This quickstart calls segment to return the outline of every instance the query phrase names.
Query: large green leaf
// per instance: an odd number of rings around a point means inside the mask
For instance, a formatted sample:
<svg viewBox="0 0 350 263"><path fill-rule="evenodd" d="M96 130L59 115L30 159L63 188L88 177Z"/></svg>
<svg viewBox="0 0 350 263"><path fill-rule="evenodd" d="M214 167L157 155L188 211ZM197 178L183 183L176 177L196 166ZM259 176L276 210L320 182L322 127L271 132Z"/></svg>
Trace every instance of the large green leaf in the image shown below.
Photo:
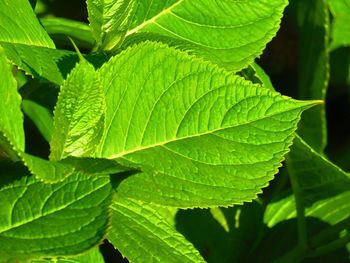
<svg viewBox="0 0 350 263"><path fill-rule="evenodd" d="M160 44L148 42L134 47L113 58L99 70L106 97L106 110L105 129L95 157L114 159L131 167L141 169L143 173L130 176L118 186L118 193L140 199L179 207L230 205L252 200L273 177L291 142L301 112L317 102L296 101L242 79L213 65L196 59L184 53Z"/></svg>
<svg viewBox="0 0 350 263"><path fill-rule="evenodd" d="M0 146L5 147L5 151L12 151L12 147L4 141L10 140L8 141L13 144L13 146L24 152L25 143L23 125L23 116L20 110L21 101L21 97L17 92L17 85L13 75L11 67L7 61L3 50L0 45L0 70L1 74L0 85L0 96L1 100L0 107L0 137L3 136L6 138L0 139Z"/></svg>
<svg viewBox="0 0 350 263"><path fill-rule="evenodd" d="M329 35L329 17L326 0L311 0L307 1L301 0L296 1L297 9L299 36L299 50L298 77L298 91L300 99L316 99L325 100L329 77L329 53L328 49ZM327 128L325 106L320 106L304 113L301 121L298 132L305 141L314 149L322 153L327 143Z"/></svg>
<svg viewBox="0 0 350 263"><path fill-rule="evenodd" d="M20 172L23 177L15 180L11 172L11 166L7 168L1 178L0 195L1 208L0 213L0 258L6 262L16 262L33 258L72 255L80 253L98 244L104 237L108 223L108 215L107 208L110 198L110 184L108 176L86 175L77 173L61 183L53 184L45 184L28 175L25 171ZM20 171L16 170L17 177Z"/></svg>
<svg viewBox="0 0 350 263"><path fill-rule="evenodd" d="M48 35L42 27L36 17L30 4L28 0L2 0L0 3L0 42L10 43L23 44L34 46L40 46L54 48L54 44Z"/></svg>
<svg viewBox="0 0 350 263"><path fill-rule="evenodd" d="M332 37L331 48L333 49L337 48L341 46L350 46L350 2L347 0L327 0L330 7L330 10L334 18L332 28Z"/></svg>
<svg viewBox="0 0 350 263"><path fill-rule="evenodd" d="M283 0L222 1L210 0L206 1L194 0L175 0L159 1L144 0L139 1L135 13L132 28L128 31L127 36L138 38L137 33L145 34L142 38L149 37L147 33L156 34L150 37L162 40L160 41L172 42L176 40L173 44L193 53L201 56L218 64L235 70L244 68L261 54L266 45L275 35L279 27L280 20L287 1Z"/></svg>
<svg viewBox="0 0 350 263"><path fill-rule="evenodd" d="M301 190L301 199L303 204L306 208L305 212L306 216L315 217L330 224L335 224L350 216L350 176L315 151L302 140L301 138L297 137L291 149L290 157L286 165L292 166L292 171L298 180ZM289 195L274 201L268 205L265 216L265 221L270 227L284 220L290 219L296 216L295 201L293 195Z"/></svg>
<svg viewBox="0 0 350 263"><path fill-rule="evenodd" d="M112 226L107 236L109 241L125 256L132 262L137 262L140 260L145 263L150 262L165 262L169 263L174 262L205 262L190 242L189 242L166 221L158 210L163 208L134 200L117 198L112 205Z"/></svg>
<svg viewBox="0 0 350 263"><path fill-rule="evenodd" d="M87 252L86 253L71 257L67 257L63 258L61 256L58 260L57 258L37 260L32 260L31 263L103 263L105 262L101 253L100 253L98 248L94 248Z"/></svg>
<svg viewBox="0 0 350 263"><path fill-rule="evenodd" d="M50 141L51 151L50 159L57 161L69 156L73 156L92 155L98 145L99 140L102 135L104 124L104 112L105 108L103 91L100 85L99 77L96 73L93 66L83 59L72 71L65 82L63 83L56 107L54 119L54 129L51 142Z"/></svg>
<svg viewBox="0 0 350 263"><path fill-rule="evenodd" d="M87 0L87 4L89 16L89 19L93 34L96 40L98 46L106 50L110 50L117 46L122 39L123 39L131 21L132 13L136 0Z"/></svg>

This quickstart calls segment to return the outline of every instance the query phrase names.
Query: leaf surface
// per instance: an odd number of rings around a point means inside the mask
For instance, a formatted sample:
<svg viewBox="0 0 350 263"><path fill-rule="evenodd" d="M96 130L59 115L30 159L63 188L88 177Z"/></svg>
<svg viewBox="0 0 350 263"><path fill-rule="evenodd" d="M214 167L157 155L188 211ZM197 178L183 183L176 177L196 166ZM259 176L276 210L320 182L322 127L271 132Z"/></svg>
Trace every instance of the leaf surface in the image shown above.
<svg viewBox="0 0 350 263"><path fill-rule="evenodd" d="M298 99L312 99L325 100L329 77L329 52L328 48L329 38L329 17L326 0L311 0L309 1L299 0L295 2L297 5L299 40L298 87ZM304 114L298 129L298 134L315 150L322 153L327 144L327 127L325 105L311 109Z"/></svg>
<svg viewBox="0 0 350 263"><path fill-rule="evenodd" d="M57 258L50 259L34 260L30 261L33 263L103 263L105 262L101 253L100 253L98 248L94 248L89 251L85 253L81 254L77 256L62 258L57 259Z"/></svg>
<svg viewBox="0 0 350 263"><path fill-rule="evenodd" d="M0 107L0 136L6 137L1 141L6 141L6 138L15 147L24 152L25 142L23 126L23 116L20 109L21 102L21 98L17 91L17 86L16 81L12 73L12 68L8 62L3 50L0 45L0 70L1 74L0 85L0 96L1 100ZM10 145L5 148L12 148ZM3 148L6 143L2 143ZM6 149L9 151L12 149Z"/></svg>
<svg viewBox="0 0 350 263"><path fill-rule="evenodd" d="M96 245L103 239L108 223L107 207L110 199L110 184L108 176L93 176L81 174L77 174L60 183L54 184L45 184L26 174L21 174L27 176L1 184L0 193L0 202L2 206L0 213L0 256L2 260L11 261L42 257L72 255L82 252Z"/></svg>
<svg viewBox="0 0 350 263"><path fill-rule="evenodd" d="M272 178L289 147L301 112L316 102L296 101L269 90L260 87L230 73L171 48L155 43L145 43L129 49L112 59L98 71L103 76L102 85L105 89L106 109L105 130L96 157L114 159L125 165L141 169L143 173L135 174L122 181L118 188L118 193L137 199L181 207L227 205L252 200Z"/></svg>
<svg viewBox="0 0 350 263"><path fill-rule="evenodd" d="M349 1L345 0L327 0L330 7L330 10L334 18L332 26L332 36L331 49L335 49L341 46L350 46L350 5Z"/></svg>
<svg viewBox="0 0 350 263"><path fill-rule="evenodd" d="M283 0L273 1L262 0L244 1L222 1L210 0L206 1L194 0L175 0L159 1L143 0L138 2L132 25L132 29L128 30L127 36L136 37L135 33L145 34L150 33L160 37L160 41L173 42L174 39L178 42L173 44L216 63L234 70L238 70L243 68L252 62L255 58L259 56L267 43L274 37L279 27L279 23L284 9L288 2Z"/></svg>
<svg viewBox="0 0 350 263"><path fill-rule="evenodd" d="M96 40L98 46L105 50L111 50L123 39L131 21L132 13L134 6L136 1L132 0L87 0L88 14L89 12L89 19L93 34Z"/></svg>
<svg viewBox="0 0 350 263"><path fill-rule="evenodd" d="M108 235L109 241L125 256L132 262L137 262L141 257L143 262L195 262L205 262L190 242L189 242L166 221L158 210L157 206L130 199L123 199L117 198L112 205L112 227Z"/></svg>
<svg viewBox="0 0 350 263"><path fill-rule="evenodd" d="M101 87L99 78L95 71L93 66L83 59L72 71L61 87L61 91L56 106L54 117L54 129L51 142L50 141L51 151L50 159L57 161L69 156L75 156L92 155L98 145L99 140L102 135L104 124L104 112L105 108L103 91Z"/></svg>
<svg viewBox="0 0 350 263"><path fill-rule="evenodd" d="M0 42L12 43L46 47L55 48L54 44L48 35L42 27L36 17L30 4L28 0L2 0L0 3Z"/></svg>

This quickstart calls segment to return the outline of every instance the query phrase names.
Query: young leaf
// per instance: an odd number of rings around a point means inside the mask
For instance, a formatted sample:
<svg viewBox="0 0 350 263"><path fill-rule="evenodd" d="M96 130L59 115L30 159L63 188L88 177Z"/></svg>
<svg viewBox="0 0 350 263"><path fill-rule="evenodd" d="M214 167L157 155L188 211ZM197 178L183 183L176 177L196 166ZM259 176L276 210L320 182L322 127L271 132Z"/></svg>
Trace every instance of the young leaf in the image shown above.
<svg viewBox="0 0 350 263"><path fill-rule="evenodd" d="M3 50L0 45L0 70L1 74L0 85L0 96L1 100L0 107L0 136L4 136L3 142L0 146L4 146L5 137L13 144L13 146L24 152L25 143L23 125L23 117L22 113L20 109L21 102L21 98L17 91L17 85L15 80L13 76L11 67L7 61ZM8 148L13 148L11 147L5 147ZM9 151L12 149L8 149Z"/></svg>
<svg viewBox="0 0 350 263"><path fill-rule="evenodd" d="M329 17L326 0L311 0L309 1L299 0L295 2L297 6L299 37L299 50L298 79L298 91L300 99L314 99L325 100L329 77L329 53L328 49L329 35ZM327 143L327 128L325 106L323 105L319 107L311 109L304 114L299 127L298 134L314 149L318 152L322 153Z"/></svg>
<svg viewBox="0 0 350 263"><path fill-rule="evenodd" d="M34 46L39 46L46 47L55 48L54 44L48 35L42 27L36 17L30 4L28 0L2 0L0 3L0 45L2 42L9 43L24 44Z"/></svg>
<svg viewBox="0 0 350 263"><path fill-rule="evenodd" d="M87 0L87 4L89 16L89 19L93 34L96 40L98 47L105 50L111 50L120 43L129 27L131 21L132 13L136 0Z"/></svg>
<svg viewBox="0 0 350 263"><path fill-rule="evenodd" d="M296 101L269 90L260 87L230 73L169 47L155 43L147 42L129 49L111 60L99 70L99 74L104 77L101 81L105 90L106 104L106 127L95 157L114 159L135 168L140 168L144 173L130 176L118 186L118 194L163 204L182 207L228 205L252 200L273 177L291 142L301 112L316 102Z"/></svg>
<svg viewBox="0 0 350 263"><path fill-rule="evenodd" d="M305 215L318 218L327 223L335 224L343 220L349 216L350 212L350 176L332 163L316 152L299 137L297 137L292 147L288 165L292 165L294 173L300 185L302 194L301 199L306 208ZM270 227L284 220L292 218L296 216L294 196L286 196L268 205L265 215L265 221Z"/></svg>
<svg viewBox="0 0 350 263"><path fill-rule="evenodd" d="M238 70L243 68L252 62L255 58L259 56L267 43L274 37L279 27L279 23L284 9L287 4L286 0L276 0L270 1L264 0L242 1L222 1L210 0L206 1L194 0L176 0L158 1L140 0L138 4L132 25L133 28L128 31L127 36L135 37L132 34L139 33L149 33L159 35L161 40L166 41L164 37L180 41L181 48L203 57L216 63L234 70Z"/></svg>
<svg viewBox="0 0 350 263"><path fill-rule="evenodd" d="M107 208L110 198L110 184L108 176L89 176L82 174L77 174L58 184L45 184L40 182L33 177L23 173L21 178L11 182L1 183L0 192L0 202L2 207L0 211L0 258L6 262L27 260L32 258L61 256L78 254L98 244L103 239L108 223L108 215Z"/></svg>
<svg viewBox="0 0 350 263"><path fill-rule="evenodd" d="M332 36L331 49L335 49L341 46L350 46L350 5L349 1L345 0L327 0L330 7L330 10L334 18L332 26Z"/></svg>
<svg viewBox="0 0 350 263"><path fill-rule="evenodd" d="M104 112L105 108L103 91L100 85L99 77L96 73L93 66L83 59L72 71L65 82L63 83L56 107L54 117L54 129L51 142L50 141L51 151L50 158L55 161L63 159L69 156L81 156L92 155L97 147L104 128Z"/></svg>
<svg viewBox="0 0 350 263"><path fill-rule="evenodd" d="M116 198L112 205L112 227L107 237L110 242L125 256L132 262L137 262L141 257L143 262L175 262L205 262L190 242L189 242L166 221L158 211L158 207L153 205L130 199L126 199Z"/></svg>

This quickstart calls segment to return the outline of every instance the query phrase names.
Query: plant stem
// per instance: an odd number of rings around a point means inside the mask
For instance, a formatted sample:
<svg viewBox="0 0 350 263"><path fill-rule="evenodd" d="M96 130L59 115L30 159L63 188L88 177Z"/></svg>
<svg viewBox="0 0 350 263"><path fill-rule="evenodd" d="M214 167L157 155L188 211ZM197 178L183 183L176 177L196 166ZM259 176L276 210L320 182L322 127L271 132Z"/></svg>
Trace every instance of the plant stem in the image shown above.
<svg viewBox="0 0 350 263"><path fill-rule="evenodd" d="M288 173L291 183L292 188L294 195L296 207L297 214L298 232L298 247L302 250L307 250L308 246L307 234L307 230L305 216L305 210L302 199L302 192L298 181L296 177L294 168L292 162L289 157L289 156L290 155L286 156L286 161Z"/></svg>
<svg viewBox="0 0 350 263"><path fill-rule="evenodd" d="M317 248L312 252L308 254L308 257L316 257L324 255L341 248L345 246L346 244L350 242L350 236L349 234L345 236L329 243L328 244Z"/></svg>

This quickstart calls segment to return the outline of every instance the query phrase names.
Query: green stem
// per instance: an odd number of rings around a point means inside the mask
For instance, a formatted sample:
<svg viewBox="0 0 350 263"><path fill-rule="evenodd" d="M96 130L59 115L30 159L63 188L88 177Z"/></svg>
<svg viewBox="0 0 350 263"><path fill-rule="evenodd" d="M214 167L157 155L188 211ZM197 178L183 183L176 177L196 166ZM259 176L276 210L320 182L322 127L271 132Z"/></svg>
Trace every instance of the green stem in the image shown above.
<svg viewBox="0 0 350 263"><path fill-rule="evenodd" d="M346 244L350 242L350 236L349 234L345 236L327 244L327 245L322 246L317 248L312 252L308 254L308 257L316 257L324 255L341 248L345 246Z"/></svg>
<svg viewBox="0 0 350 263"><path fill-rule="evenodd" d="M329 227L328 227L314 236L310 239L310 243L311 247L318 247L324 244L325 242L328 238L340 233L341 231L350 227L350 217L349 217L344 220L341 221L336 224Z"/></svg>
<svg viewBox="0 0 350 263"><path fill-rule="evenodd" d="M308 246L307 234L307 230L305 216L305 208L303 204L302 197L302 192L298 181L296 177L294 168L292 162L287 155L286 160L287 168L289 177L291 182L292 189L294 194L295 201L297 214L298 232L298 247L302 250L307 250Z"/></svg>

